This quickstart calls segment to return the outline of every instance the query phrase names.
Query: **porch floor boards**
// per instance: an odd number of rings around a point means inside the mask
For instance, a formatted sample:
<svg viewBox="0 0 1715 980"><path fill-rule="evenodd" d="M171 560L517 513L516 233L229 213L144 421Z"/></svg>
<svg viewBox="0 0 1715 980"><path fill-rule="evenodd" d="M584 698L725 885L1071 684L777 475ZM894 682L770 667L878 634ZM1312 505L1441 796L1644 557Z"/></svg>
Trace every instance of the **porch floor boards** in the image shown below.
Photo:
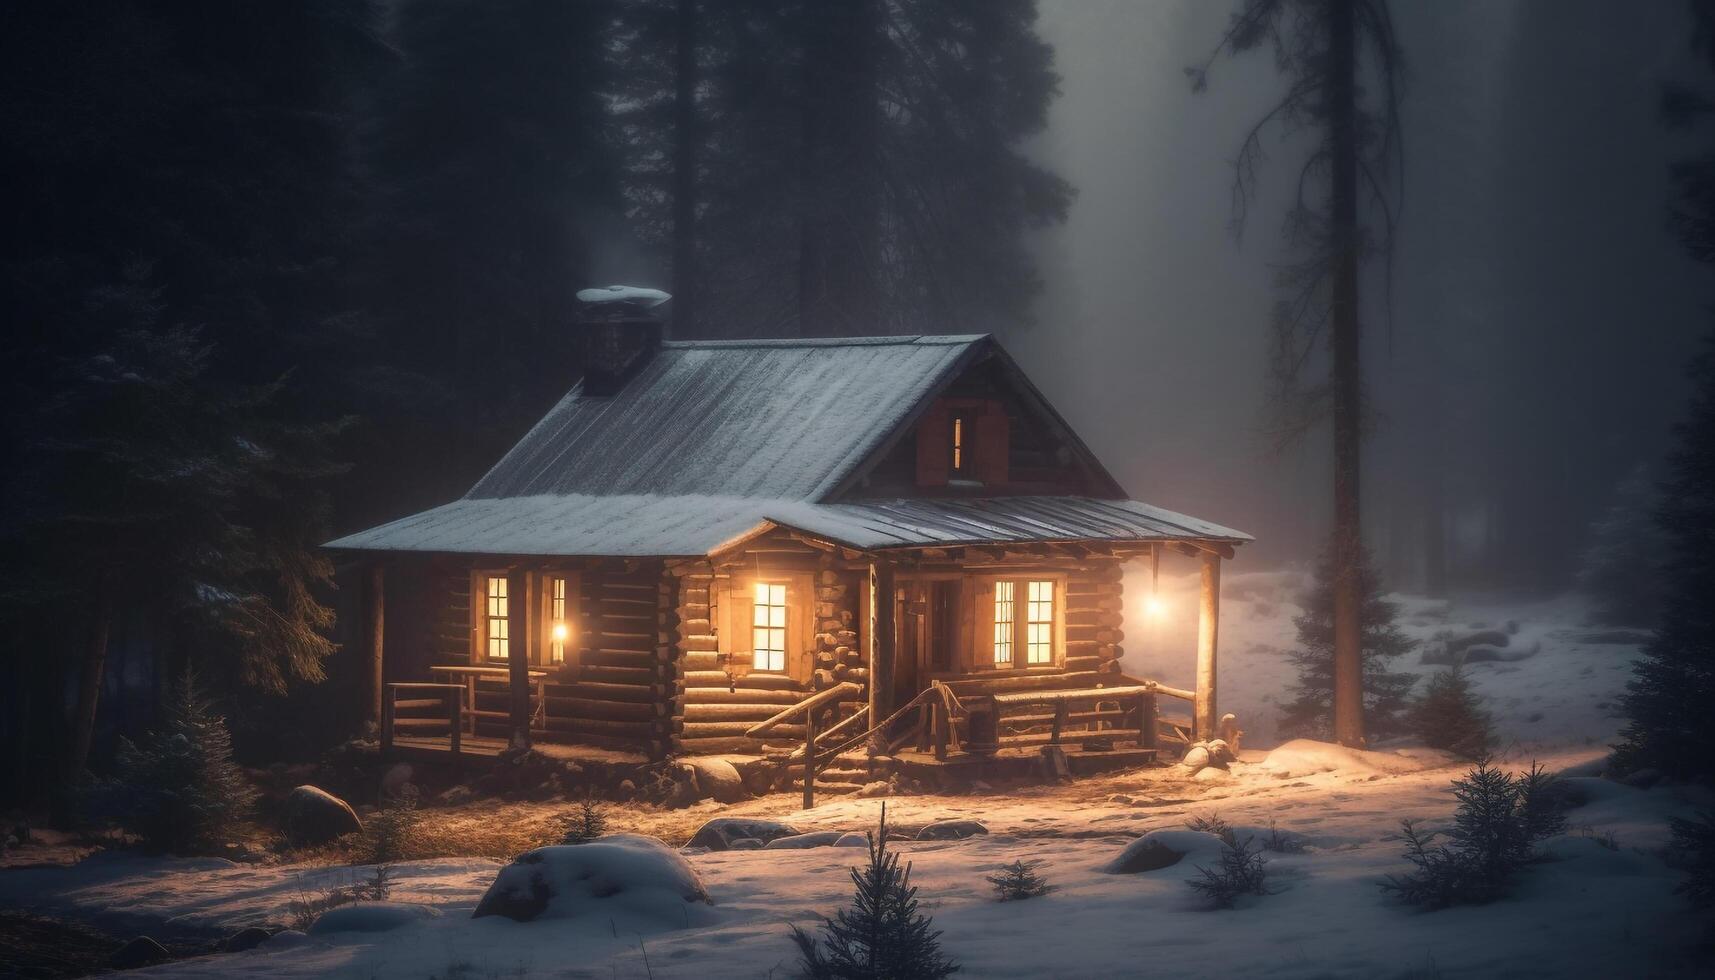
<svg viewBox="0 0 1715 980"><path fill-rule="evenodd" d="M647 755L588 745L547 741L535 738L531 747L547 757L569 761L640 765L648 763ZM452 759L449 735L410 735L396 734L393 740L392 754L400 758L436 762L446 762ZM479 764L490 763L509 747L509 740L503 738L466 734L461 737L459 759Z"/></svg>

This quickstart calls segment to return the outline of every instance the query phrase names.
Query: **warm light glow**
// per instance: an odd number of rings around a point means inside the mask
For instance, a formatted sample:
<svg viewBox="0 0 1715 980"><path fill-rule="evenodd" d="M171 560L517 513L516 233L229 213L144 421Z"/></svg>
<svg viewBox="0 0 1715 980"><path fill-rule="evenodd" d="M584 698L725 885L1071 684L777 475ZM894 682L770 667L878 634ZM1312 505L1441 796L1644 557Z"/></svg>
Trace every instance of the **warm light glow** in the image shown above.
<svg viewBox="0 0 1715 980"><path fill-rule="evenodd" d="M1157 595L1149 595L1145 601L1145 611L1148 616L1152 618L1161 618L1166 615L1167 607L1165 601Z"/></svg>
<svg viewBox="0 0 1715 980"><path fill-rule="evenodd" d="M556 622L553 626L551 632L551 636L554 642L559 643L563 643L568 639L569 633L567 625L562 622Z"/></svg>

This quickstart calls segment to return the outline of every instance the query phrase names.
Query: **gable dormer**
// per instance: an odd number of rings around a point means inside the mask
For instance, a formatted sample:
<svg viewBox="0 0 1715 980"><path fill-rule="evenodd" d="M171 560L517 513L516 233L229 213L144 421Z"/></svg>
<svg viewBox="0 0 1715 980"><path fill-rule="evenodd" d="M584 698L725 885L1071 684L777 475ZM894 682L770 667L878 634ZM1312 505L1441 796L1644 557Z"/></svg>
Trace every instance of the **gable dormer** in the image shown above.
<svg viewBox="0 0 1715 980"><path fill-rule="evenodd" d="M915 485L920 488L960 488L996 491L1007 486L1010 472L1010 423L1005 406L999 399L942 397L933 402L918 424L915 435Z"/></svg>

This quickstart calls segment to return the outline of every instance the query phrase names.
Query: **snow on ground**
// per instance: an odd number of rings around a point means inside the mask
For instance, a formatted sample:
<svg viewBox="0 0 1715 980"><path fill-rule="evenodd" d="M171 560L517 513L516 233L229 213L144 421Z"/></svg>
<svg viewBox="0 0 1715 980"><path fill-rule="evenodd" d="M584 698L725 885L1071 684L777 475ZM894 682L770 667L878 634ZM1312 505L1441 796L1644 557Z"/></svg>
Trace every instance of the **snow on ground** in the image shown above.
<svg viewBox="0 0 1715 980"><path fill-rule="evenodd" d="M1469 663L1464 669L1478 694L1486 698L1502 746L1524 754L1576 745L1600 747L1613 741L1623 723L1615 697L1622 693L1639 648L1634 644L1600 643L1604 632L1586 627L1584 603L1576 596L1512 603L1465 597L1451 602L1395 594L1402 631L1420 642L1420 649L1397 658L1388 668L1425 677L1444 668L1419 662L1421 647L1441 632L1517 626L1508 649L1538 647L1536 654L1518 661ZM1297 600L1311 584L1308 575L1299 570L1228 574L1223 580L1219 641L1218 710L1237 714L1248 747L1269 747L1280 742L1275 725L1280 706L1289 699L1294 670L1286 655L1294 647ZM1194 683L1198 598L1197 574L1168 575L1174 563L1170 556L1164 563L1160 589L1162 616L1147 616L1148 572L1133 567L1126 578L1125 670L1130 674L1189 689Z"/></svg>
<svg viewBox="0 0 1715 980"><path fill-rule="evenodd" d="M1104 977L1144 973L1188 977L1689 976L1703 967L1690 950L1699 929L1672 890L1679 877L1661 858L1667 818L1710 803L1686 789L1639 790L1583 777L1575 785L1586 803L1570 813L1573 833L1549 843L1558 860L1530 868L1515 896L1487 906L1418 913L1386 901L1376 882L1407 868L1391 835L1404 817L1443 827L1454 808L1449 782L1464 769L1440 754L1402 745L1359 753L1300 740L1267 752L1269 700L1286 678L1277 650L1290 641L1291 598L1285 586L1234 578L1223 625L1222 708L1236 711L1255 737L1230 774L1209 780L1162 768L979 796L911 796L887 800L889 822L914 827L941 818L980 818L992 833L963 841L898 843L947 950L970 977ZM393 901L433 907L439 916L393 917L404 924L390 931L278 936L251 952L186 959L139 973L151 977L600 977L707 978L791 976L795 959L787 924L812 924L850 899L848 869L862 851L820 848L687 854L714 903L690 916L683 906L654 917L588 915L527 923L469 916L502 864L486 860L422 861L403 865ZM1617 725L1609 706L1634 651L1580 641L1576 605L1562 602L1510 607L1413 603L1413 631L1511 619L1544 647L1528 661L1472 668L1510 743L1506 764L1590 769ZM359 876L362 870L239 866L222 861L99 856L73 868L0 872L0 906L87 917L99 910L108 925L133 930L180 927L226 934L254 921L282 921L285 904L330 876ZM1183 881L1196 872L1182 865L1132 876L1101 872L1137 836L1211 813L1252 834L1272 824L1306 842L1303 853L1269 855L1273 895L1245 899L1233 912L1206 911ZM793 797L778 794L720 810L723 815L774 817L805 831L873 829L882 800L837 798L801 813ZM1019 859L1036 861L1057 892L1028 901L997 904L983 875ZM1132 671L1182 684L1165 661L1160 671L1133 663ZM1597 841L1611 833L1618 851Z"/></svg>

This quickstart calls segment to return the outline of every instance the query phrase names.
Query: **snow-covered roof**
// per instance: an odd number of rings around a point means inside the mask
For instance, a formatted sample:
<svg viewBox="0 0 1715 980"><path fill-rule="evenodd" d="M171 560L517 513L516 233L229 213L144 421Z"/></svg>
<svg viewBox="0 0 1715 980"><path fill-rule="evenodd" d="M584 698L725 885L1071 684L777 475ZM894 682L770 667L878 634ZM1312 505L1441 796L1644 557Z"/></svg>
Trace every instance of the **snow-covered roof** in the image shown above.
<svg viewBox="0 0 1715 980"><path fill-rule="evenodd" d="M576 386L468 493L467 498L514 497L540 494L681 495L818 500L863 461L987 338L979 336L921 336L827 340L670 342L621 390L608 398L585 397Z"/></svg>
<svg viewBox="0 0 1715 980"><path fill-rule="evenodd" d="M738 497L577 494L492 498L467 498L332 542L330 547L357 550L580 557L692 557L705 555L772 527L789 527L832 542L862 549L1091 540L1152 541L1196 540L1241 543L1252 539L1244 533L1134 501L1068 497L1019 496L976 499L896 499L827 505L799 500Z"/></svg>
<svg viewBox="0 0 1715 980"><path fill-rule="evenodd" d="M575 386L463 499L330 542L334 549L582 557L702 556L771 527L785 526L858 549L1085 540L1250 540L1244 533L1130 500L1039 496L834 502L838 491L943 389L995 344L986 336L914 336L867 338L666 343L642 370L611 396L586 396ZM1103 471L1098 486L1123 494Z"/></svg>

